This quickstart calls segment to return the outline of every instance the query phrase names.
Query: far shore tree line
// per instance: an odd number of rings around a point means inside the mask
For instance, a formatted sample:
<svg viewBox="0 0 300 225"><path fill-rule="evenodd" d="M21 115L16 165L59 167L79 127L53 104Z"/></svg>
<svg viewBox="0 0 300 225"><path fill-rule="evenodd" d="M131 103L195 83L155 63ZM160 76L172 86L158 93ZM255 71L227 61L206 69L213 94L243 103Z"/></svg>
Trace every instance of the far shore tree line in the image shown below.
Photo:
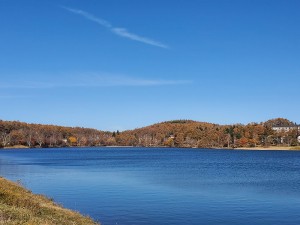
<svg viewBox="0 0 300 225"><path fill-rule="evenodd" d="M31 124L15 121L4 121L0 120L0 147L8 147L22 145L30 148L43 147L70 147L75 146L79 147L86 146L130 146L153 147L175 147L198 148L226 148L267 146L297 146L300 144L298 139L299 135L299 128L292 122L286 119L278 118L259 123L252 123L245 125L241 124L227 125L223 125L187 120L177 120L160 123L137 129L120 132L107 132L94 129L75 127L68 127L49 125ZM273 127L289 127L292 129L284 130L274 130Z"/></svg>

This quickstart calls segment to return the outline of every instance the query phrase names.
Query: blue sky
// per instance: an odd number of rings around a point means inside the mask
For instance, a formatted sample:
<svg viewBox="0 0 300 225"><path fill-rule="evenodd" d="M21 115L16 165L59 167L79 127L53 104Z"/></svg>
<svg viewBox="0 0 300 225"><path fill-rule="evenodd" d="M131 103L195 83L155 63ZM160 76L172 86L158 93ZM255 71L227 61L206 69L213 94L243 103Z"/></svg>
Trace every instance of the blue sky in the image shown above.
<svg viewBox="0 0 300 225"><path fill-rule="evenodd" d="M0 0L0 101L1 105L0 120L16 120L35 123L90 127L105 130L125 130L173 119L189 119L224 124L258 122L277 117L285 117L300 124L299 86L300 82L300 0L193 0L189 1L153 0L149 1L131 0L39 0Z"/></svg>

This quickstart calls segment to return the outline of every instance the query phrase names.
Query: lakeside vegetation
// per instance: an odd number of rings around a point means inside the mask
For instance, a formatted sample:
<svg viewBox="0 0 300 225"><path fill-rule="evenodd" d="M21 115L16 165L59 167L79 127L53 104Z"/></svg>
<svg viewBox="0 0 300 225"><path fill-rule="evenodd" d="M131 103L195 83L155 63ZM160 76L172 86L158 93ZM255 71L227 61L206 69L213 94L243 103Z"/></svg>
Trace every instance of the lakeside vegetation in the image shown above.
<svg viewBox="0 0 300 225"><path fill-rule="evenodd" d="M273 127L277 126L295 127L295 123L286 119L278 118L259 123L224 125L188 120L176 120L159 123L149 126L132 130L111 132L79 127L67 127L51 125L31 124L15 121L0 121L0 147L8 148L16 146L32 148L35 147L62 147L103 146L128 146L151 147L176 147L199 148L255 148L259 147L263 148L278 147L294 147L296 150L299 143L296 138L300 135L297 127L289 130L274 130Z"/></svg>
<svg viewBox="0 0 300 225"><path fill-rule="evenodd" d="M7 180L1 177L0 178L0 224L13 225L28 224L26 225L35 224L59 225L63 224L68 225L93 225L100 224L93 221L88 217L83 216L77 212L72 211L68 209L63 208L49 199L41 195L37 195L32 193L18 184Z"/></svg>

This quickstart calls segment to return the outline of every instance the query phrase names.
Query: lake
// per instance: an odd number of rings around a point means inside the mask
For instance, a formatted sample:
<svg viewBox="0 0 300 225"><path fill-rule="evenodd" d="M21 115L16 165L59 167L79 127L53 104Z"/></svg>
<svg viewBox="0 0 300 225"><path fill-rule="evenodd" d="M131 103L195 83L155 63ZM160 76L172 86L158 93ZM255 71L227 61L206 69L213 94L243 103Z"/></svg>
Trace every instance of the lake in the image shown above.
<svg viewBox="0 0 300 225"><path fill-rule="evenodd" d="M90 216L104 225L158 225L167 224L178 225L186 224L193 225L226 224L230 225L239 224L251 225L256 224L276 225L289 224L300 224L300 152L292 151L254 151L158 148L65 148L61 149L5 150L0 150L0 175L9 179L20 182L35 193L44 194L66 207L77 210L86 215Z"/></svg>

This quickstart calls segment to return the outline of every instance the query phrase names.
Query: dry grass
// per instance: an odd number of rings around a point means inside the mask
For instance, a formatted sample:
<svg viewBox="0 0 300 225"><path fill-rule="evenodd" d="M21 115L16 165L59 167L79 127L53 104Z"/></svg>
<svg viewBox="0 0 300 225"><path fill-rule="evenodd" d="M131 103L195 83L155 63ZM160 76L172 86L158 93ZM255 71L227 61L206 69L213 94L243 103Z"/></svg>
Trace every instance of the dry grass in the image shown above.
<svg viewBox="0 0 300 225"><path fill-rule="evenodd" d="M235 148L238 150L274 150L283 151L287 150L285 151L292 150L300 150L300 146L292 147L288 147L284 146L286 147L276 146L271 146L267 147L245 147Z"/></svg>
<svg viewBox="0 0 300 225"><path fill-rule="evenodd" d="M98 224L91 219L83 216L76 212L63 208L47 198L41 195L37 195L33 194L29 191L17 184L0 177L0 225L22 225L20 224L29 225L93 225Z"/></svg>
<svg viewBox="0 0 300 225"><path fill-rule="evenodd" d="M4 149L18 149L23 148L21 149L26 148L30 148L28 146L22 145L16 145L12 146L4 147Z"/></svg>

